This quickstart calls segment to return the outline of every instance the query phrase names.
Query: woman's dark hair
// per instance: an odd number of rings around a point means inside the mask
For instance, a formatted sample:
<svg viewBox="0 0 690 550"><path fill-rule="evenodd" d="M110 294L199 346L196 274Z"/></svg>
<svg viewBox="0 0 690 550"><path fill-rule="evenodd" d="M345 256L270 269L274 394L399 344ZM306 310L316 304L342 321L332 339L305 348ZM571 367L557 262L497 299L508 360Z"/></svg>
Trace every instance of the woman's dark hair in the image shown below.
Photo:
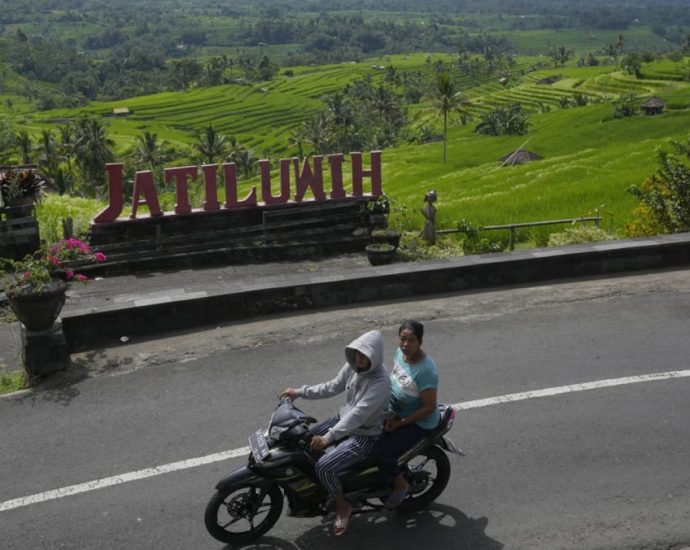
<svg viewBox="0 0 690 550"><path fill-rule="evenodd" d="M403 330L408 330L412 331L421 344L423 340L424 330L424 325L418 321L412 320L406 320L399 326L399 336Z"/></svg>

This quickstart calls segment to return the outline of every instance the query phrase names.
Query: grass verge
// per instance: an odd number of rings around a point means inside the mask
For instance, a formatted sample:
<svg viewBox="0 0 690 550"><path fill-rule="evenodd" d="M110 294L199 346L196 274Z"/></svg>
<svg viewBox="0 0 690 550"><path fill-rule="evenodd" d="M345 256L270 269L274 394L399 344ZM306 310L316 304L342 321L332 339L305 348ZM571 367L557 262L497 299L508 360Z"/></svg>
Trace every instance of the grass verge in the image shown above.
<svg viewBox="0 0 690 550"><path fill-rule="evenodd" d="M8 372L5 366L0 364L0 395L10 393L24 389L28 386L26 375L24 371L16 371Z"/></svg>

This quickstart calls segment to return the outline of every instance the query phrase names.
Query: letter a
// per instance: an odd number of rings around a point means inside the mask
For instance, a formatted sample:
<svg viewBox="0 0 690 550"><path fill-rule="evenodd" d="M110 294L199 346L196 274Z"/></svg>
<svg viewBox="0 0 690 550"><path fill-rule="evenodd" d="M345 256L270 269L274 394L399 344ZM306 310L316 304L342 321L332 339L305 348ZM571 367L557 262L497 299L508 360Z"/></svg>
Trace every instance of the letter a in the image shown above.
<svg viewBox="0 0 690 550"><path fill-rule="evenodd" d="M157 217L162 215L157 196L153 174L149 171L140 171L135 173L135 178L132 203L132 210L130 218L135 220L138 207L144 205L148 206L151 217ZM143 193L144 200L139 199Z"/></svg>

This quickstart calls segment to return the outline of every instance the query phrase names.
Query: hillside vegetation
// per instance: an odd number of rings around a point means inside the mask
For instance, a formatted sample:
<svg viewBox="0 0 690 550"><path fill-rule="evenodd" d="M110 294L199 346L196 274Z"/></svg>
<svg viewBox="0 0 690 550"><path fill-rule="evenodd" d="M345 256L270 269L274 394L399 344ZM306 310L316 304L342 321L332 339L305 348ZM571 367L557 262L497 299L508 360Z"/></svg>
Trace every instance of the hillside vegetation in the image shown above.
<svg viewBox="0 0 690 550"><path fill-rule="evenodd" d="M404 223L410 229L422 226L419 210L425 191L434 187L439 194L438 226L451 228L463 218L476 225L522 222L602 214L605 228L620 232L636 201L625 191L630 185L638 184L656 171L655 149L666 144L669 138L684 139L690 127L690 84L675 79L685 65L680 61L673 65L667 62L644 65L644 72L655 78L638 80L611 67L542 69L528 74L507 90L496 83L465 92L471 99L472 118L465 127L456 121L449 131L447 164L441 162L441 143L405 145L384 150L384 190L408 208ZM191 129L209 124L263 149L275 148L281 157L292 155L285 138L289 130L322 107L321 96L366 73L378 73L369 66L348 64L296 70L294 76L277 78L265 88L234 85L134 98L125 102L92 104L88 110L103 115L116 106L127 105L135 114L123 119L108 119L108 132L122 150L143 129L158 131L162 137L181 144L188 143ZM530 109L530 131L524 136L478 136L473 131L475 119L491 106L520 102ZM668 107L663 115L614 118L611 100L628 93L665 97ZM499 158L520 146L536 152L545 159L520 166L500 166ZM63 110L22 116L26 126L37 130L78 113ZM417 123L440 123L437 111L427 102L414 107ZM560 108L559 99L585 93L593 103L578 107ZM413 57L391 57L385 61L396 67L412 63ZM538 84L550 75L559 77L552 84Z"/></svg>
<svg viewBox="0 0 690 550"><path fill-rule="evenodd" d="M464 220L475 226L524 222L602 214L604 229L621 233L637 201L626 190L650 177L657 169L656 148L667 146L669 139L685 140L690 126L690 62L679 53L664 54L669 45L658 29L635 23L621 35L614 16L609 26L575 27L575 20L534 19L513 13L460 14L444 25L435 24L435 39L448 44L447 52L385 53L396 48L388 39L373 58L340 50L343 62L277 66L268 62L268 55L308 51L308 44L267 43L259 48L266 61L266 79L260 76L244 50L237 56L244 69L223 55L231 49L212 45L228 28L215 28L212 15L191 9L187 16L204 23L205 43L192 46L196 57L183 53L161 62L160 73L145 76L177 89L107 101L102 97L122 97L126 88L90 89L99 99L86 100L82 93L75 107L51 108L58 104L74 104L64 93L65 80L31 78L16 62L20 50L8 36L33 33L40 29L18 21L6 25L0 44L0 162L42 161L48 136L58 137L68 124L102 131L112 143L112 159L126 164L128 178L147 165L134 155L145 134L169 148L156 167L206 162L195 148L204 134L232 143L232 151L212 161L246 159L241 186L256 185L256 159L284 157L382 147L384 187L399 207L394 215L408 229L420 228L423 222L419 212L425 192L432 187L438 192L438 226L452 229ZM474 129L498 110L509 110L518 104L528 132L520 135L479 135ZM437 103L437 77L448 73L460 95L459 112L451 112L447 140L447 162L443 162L443 119ZM377 95L380 103L369 112L382 116L376 127L363 125L368 113L335 113L343 98L356 106L359 97L352 90ZM428 14L410 12L394 15L385 11L366 13L366 18L391 17L390 35L425 24ZM353 24L361 14L344 11L322 18L316 13L294 14L295 28L317 23L322 30L340 20ZM96 169L86 164L77 173L92 187L66 186L62 190L92 197L103 196L103 181L82 177ZM544 158L526 165L502 166L498 159L518 148L526 148ZM339 141L319 142L305 131L328 120L332 127L338 117ZM93 48L88 70L116 62L115 48ZM78 40L92 40L101 27L94 28L69 16L61 20L68 29L79 29ZM649 97L662 97L667 105L662 115L646 116L635 110ZM35 144L33 149L1 149L11 132ZM209 69L222 58L224 64L214 86L208 71L182 77L174 71ZM243 16L253 32L260 28L261 14L242 3ZM51 168L75 168L83 159L64 157ZM66 45L60 62L86 63ZM175 201L161 184L166 206ZM127 116L113 117L113 109L128 109ZM61 71L58 66L41 68L48 75ZM45 51L49 43L39 40L34 43ZM621 116L621 104L633 110ZM511 48L532 55L509 54ZM102 167L108 154L94 164Z"/></svg>

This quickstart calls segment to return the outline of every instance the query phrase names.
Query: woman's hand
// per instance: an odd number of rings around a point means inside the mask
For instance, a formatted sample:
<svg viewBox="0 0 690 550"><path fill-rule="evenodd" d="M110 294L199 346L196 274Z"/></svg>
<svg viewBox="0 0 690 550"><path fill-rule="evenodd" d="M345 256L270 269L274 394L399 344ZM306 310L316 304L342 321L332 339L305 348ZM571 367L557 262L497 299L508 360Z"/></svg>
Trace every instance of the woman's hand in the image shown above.
<svg viewBox="0 0 690 550"><path fill-rule="evenodd" d="M324 436L313 436L310 442L310 448L314 450L321 450L325 448L328 444Z"/></svg>
<svg viewBox="0 0 690 550"><path fill-rule="evenodd" d="M281 391L278 396L280 398L289 397L293 400L297 398L297 389L288 387Z"/></svg>
<svg viewBox="0 0 690 550"><path fill-rule="evenodd" d="M384 426L384 431L389 432L395 431L398 428L404 424L403 420L396 416L390 416L386 418Z"/></svg>

